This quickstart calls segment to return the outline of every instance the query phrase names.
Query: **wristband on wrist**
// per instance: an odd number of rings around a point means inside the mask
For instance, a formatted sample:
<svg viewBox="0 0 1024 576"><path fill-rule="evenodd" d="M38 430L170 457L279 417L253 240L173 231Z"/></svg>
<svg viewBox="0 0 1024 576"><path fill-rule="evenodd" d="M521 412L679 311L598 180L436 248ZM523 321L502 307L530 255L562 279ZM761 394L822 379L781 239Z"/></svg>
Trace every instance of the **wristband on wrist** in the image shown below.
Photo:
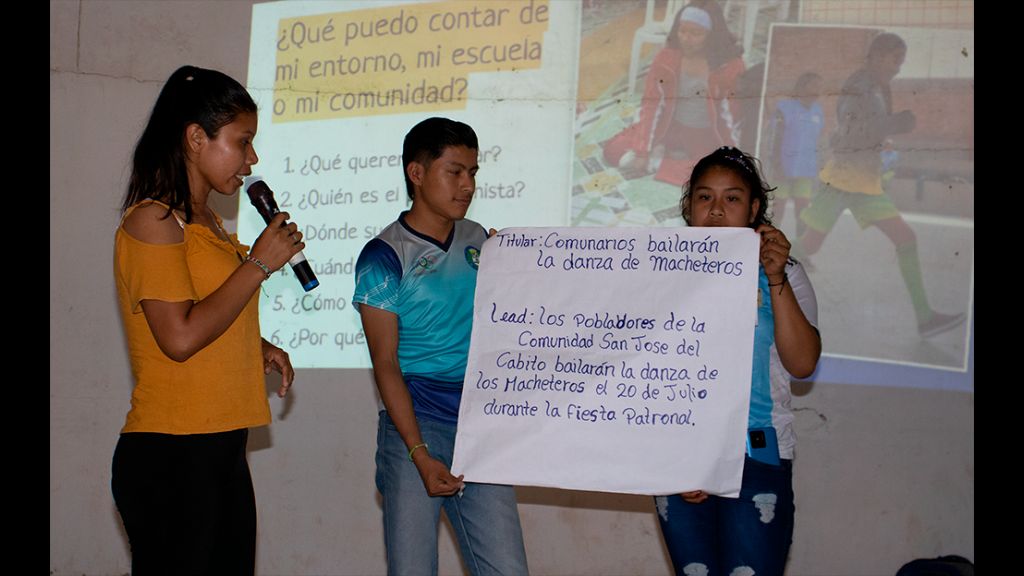
<svg viewBox="0 0 1024 576"><path fill-rule="evenodd" d="M271 271L268 266L258 259L252 256L253 255L248 255L245 260L247 262L253 263L261 269L265 275L268 280L271 276Z"/></svg>
<svg viewBox="0 0 1024 576"><path fill-rule="evenodd" d="M411 448L408 455L410 461L413 461L413 455L417 449L422 448L429 450L429 446L425 443L420 443Z"/></svg>
<svg viewBox="0 0 1024 576"><path fill-rule="evenodd" d="M769 282L768 285L770 287L776 287L776 286L780 287L779 294L782 294L783 288L788 281L788 275L785 271L783 274L783 278L780 282L773 284Z"/></svg>

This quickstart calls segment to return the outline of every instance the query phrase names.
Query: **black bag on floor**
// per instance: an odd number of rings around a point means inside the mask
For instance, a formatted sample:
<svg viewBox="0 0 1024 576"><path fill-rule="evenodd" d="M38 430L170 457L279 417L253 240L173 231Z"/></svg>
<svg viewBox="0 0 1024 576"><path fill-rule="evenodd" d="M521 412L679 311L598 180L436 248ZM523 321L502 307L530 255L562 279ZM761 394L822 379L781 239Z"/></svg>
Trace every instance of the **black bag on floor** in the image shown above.
<svg viewBox="0 0 1024 576"><path fill-rule="evenodd" d="M975 572L973 563L963 557L952 555L947 555L932 559L917 559L907 563L900 568L895 576L974 576Z"/></svg>

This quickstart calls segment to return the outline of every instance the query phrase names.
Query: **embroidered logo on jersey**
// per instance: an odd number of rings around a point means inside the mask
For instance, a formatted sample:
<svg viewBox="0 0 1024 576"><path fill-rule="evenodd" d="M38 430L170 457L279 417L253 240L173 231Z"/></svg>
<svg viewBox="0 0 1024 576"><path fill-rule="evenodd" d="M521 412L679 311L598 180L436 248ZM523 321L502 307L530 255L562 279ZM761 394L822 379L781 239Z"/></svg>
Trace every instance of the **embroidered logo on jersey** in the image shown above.
<svg viewBox="0 0 1024 576"><path fill-rule="evenodd" d="M414 274L418 275L430 272L436 266L436 256L429 254L420 257L417 261L416 266L414 270Z"/></svg>
<svg viewBox="0 0 1024 576"><path fill-rule="evenodd" d="M471 246L467 246L465 250L465 256L467 261L473 269L477 270L479 267L479 256L480 252L479 249Z"/></svg>

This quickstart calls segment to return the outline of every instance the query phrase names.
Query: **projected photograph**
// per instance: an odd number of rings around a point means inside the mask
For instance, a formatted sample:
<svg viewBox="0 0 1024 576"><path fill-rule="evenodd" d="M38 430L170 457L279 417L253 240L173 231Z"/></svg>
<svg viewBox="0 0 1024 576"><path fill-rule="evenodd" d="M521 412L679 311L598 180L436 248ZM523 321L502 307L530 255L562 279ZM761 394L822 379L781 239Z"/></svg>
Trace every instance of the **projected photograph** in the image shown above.
<svg viewBox="0 0 1024 576"><path fill-rule="evenodd" d="M802 238L793 251L808 269L817 293L821 325L828 328L823 348L826 355L963 371L968 367L970 317L972 309L974 237L974 106L973 31L908 28L825 27L775 24L770 33L757 153L777 186L774 219L791 238ZM934 53L932 46L962 46L956 53Z"/></svg>
<svg viewBox="0 0 1024 576"><path fill-rule="evenodd" d="M786 3L724 2L601 2L586 2L582 11L570 222L578 226L680 226L680 189L697 159L720 145L735 145L760 157L770 183L777 186L772 219L794 243L793 256L804 262L816 289L825 352L818 374L829 381L867 383L900 381L901 385L965 389L973 386L971 349L973 297L974 140L974 47L972 26L941 14L908 8L884 15L894 21L921 24L915 27L807 25L795 21L836 18L839 6L822 2ZM883 34L876 59L888 59L887 82L863 85L873 40ZM687 4L701 5L708 17L705 23L685 13ZM843 105L845 120L836 112Z"/></svg>
<svg viewBox="0 0 1024 576"><path fill-rule="evenodd" d="M664 2L587 2L582 13L581 38L573 178L572 224L587 226L683 226L679 211L680 188L696 161L723 144L751 149L756 130L758 98L763 72L762 60L768 22L788 18L788 3L727 3L708 1L685 2L672 0ZM741 25L751 17L761 25ZM699 11L685 9L689 4L702 7Z"/></svg>

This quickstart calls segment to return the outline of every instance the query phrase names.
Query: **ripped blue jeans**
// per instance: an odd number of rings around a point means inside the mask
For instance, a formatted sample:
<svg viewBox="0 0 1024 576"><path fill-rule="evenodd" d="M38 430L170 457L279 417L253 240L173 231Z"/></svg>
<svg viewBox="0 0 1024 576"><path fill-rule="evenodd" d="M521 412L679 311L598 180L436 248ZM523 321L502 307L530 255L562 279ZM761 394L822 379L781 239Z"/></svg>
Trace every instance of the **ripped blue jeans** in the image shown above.
<svg viewBox="0 0 1024 576"><path fill-rule="evenodd" d="M792 460L782 460L779 466L762 463L747 457L745 461L740 496L736 499L711 496L700 504L688 504L678 495L655 497L656 507L663 536L677 575L698 576L782 576L792 539L795 512L792 485Z"/></svg>

